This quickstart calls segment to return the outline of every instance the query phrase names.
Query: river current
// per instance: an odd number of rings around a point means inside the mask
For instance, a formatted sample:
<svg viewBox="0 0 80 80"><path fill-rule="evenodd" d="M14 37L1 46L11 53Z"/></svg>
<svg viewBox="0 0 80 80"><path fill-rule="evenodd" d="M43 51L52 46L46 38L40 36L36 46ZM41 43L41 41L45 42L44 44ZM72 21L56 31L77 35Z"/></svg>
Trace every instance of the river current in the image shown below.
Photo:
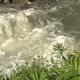
<svg viewBox="0 0 80 80"><path fill-rule="evenodd" d="M3 72L9 73L11 69L15 68L16 64L21 65L25 63L26 62L31 62L36 56L40 55L48 59L50 58L51 54L53 51L53 45L57 43L62 43L66 48L67 46L68 51L80 50L79 48L80 48L80 11L79 9L80 5L80 0L43 0L38 1L38 0L36 2L32 3L32 4L25 7L22 6L22 9L19 4L19 6L7 6L7 8L5 4L5 6L0 5L0 69L2 69L5 71Z"/></svg>

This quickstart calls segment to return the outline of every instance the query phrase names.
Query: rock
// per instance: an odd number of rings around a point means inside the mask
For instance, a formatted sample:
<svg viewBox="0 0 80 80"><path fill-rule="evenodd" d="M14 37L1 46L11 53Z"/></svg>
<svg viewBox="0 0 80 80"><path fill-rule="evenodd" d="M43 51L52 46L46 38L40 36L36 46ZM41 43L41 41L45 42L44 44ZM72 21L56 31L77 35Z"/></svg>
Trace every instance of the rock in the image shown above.
<svg viewBox="0 0 80 80"><path fill-rule="evenodd" d="M14 4L15 3L23 4L28 3L28 0L14 0Z"/></svg>
<svg viewBox="0 0 80 80"><path fill-rule="evenodd" d="M8 2L12 3L25 4L25 3L30 4L36 0L0 0L1 3L7 3Z"/></svg>

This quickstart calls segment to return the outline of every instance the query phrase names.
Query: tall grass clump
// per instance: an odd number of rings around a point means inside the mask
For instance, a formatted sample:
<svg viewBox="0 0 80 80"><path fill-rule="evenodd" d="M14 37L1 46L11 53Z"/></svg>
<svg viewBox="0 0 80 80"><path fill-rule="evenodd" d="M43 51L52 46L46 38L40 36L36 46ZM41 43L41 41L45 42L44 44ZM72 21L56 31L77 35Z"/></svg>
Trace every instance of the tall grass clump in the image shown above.
<svg viewBox="0 0 80 80"><path fill-rule="evenodd" d="M66 50L67 49L63 47L62 44L58 44L58 43L54 46L54 50L57 51L58 55L60 55L61 56L63 61L62 60L63 64L61 66L53 65L53 67L51 67L51 73L55 74L56 75L56 79L54 80L80 80L80 52L74 52L73 54L69 54L66 56L64 56ZM52 62L53 64L53 61Z"/></svg>
<svg viewBox="0 0 80 80"><path fill-rule="evenodd" d="M67 55L65 55L66 53L66 48L61 45L63 44L59 44L57 43L54 47L54 49L55 53L59 56L58 59L59 57L61 61L59 62L61 63L56 63L58 62L54 61L54 56L52 59L52 56L50 61L51 63L50 67L49 65L47 67L44 62L44 59L41 58L43 57L38 56L38 59L34 59L30 66L26 64L27 65L18 66L18 64L16 70L13 70L12 74L9 76L6 75L4 78L4 76L0 76L0 80L80 80L80 52L74 52L71 54L70 55L67 51ZM46 63L48 64L50 63Z"/></svg>
<svg viewBox="0 0 80 80"><path fill-rule="evenodd" d="M48 80L47 74L48 76L47 71L47 70L43 63L42 64L40 59L42 59L38 56L39 59L34 59L31 65L29 67L27 64L19 67L17 64L17 69L14 71L12 73L9 79L8 77L8 80ZM36 60L37 60L37 61L36 62Z"/></svg>

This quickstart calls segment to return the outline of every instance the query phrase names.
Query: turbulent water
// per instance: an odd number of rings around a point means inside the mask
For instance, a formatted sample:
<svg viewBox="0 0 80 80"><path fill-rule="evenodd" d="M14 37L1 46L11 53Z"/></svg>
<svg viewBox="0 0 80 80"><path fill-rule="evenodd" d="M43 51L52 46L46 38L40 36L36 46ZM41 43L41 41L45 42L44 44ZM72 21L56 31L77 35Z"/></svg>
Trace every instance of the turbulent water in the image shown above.
<svg viewBox="0 0 80 80"><path fill-rule="evenodd" d="M39 1L37 0L36 2L30 5L25 6L27 7L14 6L7 6L6 8L6 4L3 8L3 6L0 6L0 69L4 69L4 72L9 73L9 71L15 67L16 63L17 63L20 65L25 63L26 62L24 61L31 62L32 59L38 55L41 55L46 58L49 59L51 55L50 54L53 50L53 45L57 43L61 43L71 51L76 50L80 50L80 39L79 41L80 35L80 9L79 11L80 4L80 0L45 0Z"/></svg>

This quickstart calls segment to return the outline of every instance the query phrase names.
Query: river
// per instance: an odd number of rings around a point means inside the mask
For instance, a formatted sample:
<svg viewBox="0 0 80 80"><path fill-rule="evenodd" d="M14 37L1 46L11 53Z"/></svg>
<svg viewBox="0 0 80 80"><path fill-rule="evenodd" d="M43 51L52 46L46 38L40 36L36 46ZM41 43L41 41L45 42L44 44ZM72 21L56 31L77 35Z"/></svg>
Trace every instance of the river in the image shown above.
<svg viewBox="0 0 80 80"><path fill-rule="evenodd" d="M57 43L62 43L66 48L67 46L68 51L80 50L80 9L79 11L80 4L80 0L44 0L37 0L37 1L29 5L24 6L22 5L14 4L16 5L0 4L0 69L2 69L5 71L3 72L9 73L11 69L15 68L16 64L21 65L25 63L25 62L29 62L30 63L33 59L34 58L39 55L43 56L45 58L49 59L53 50L53 45Z"/></svg>

